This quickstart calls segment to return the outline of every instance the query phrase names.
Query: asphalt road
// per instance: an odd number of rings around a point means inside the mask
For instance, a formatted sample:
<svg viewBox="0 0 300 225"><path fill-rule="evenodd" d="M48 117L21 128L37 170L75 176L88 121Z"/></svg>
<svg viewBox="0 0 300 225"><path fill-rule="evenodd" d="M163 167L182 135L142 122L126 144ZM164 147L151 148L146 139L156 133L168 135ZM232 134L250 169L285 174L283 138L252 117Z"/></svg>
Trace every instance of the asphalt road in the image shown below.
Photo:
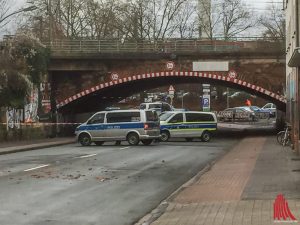
<svg viewBox="0 0 300 225"><path fill-rule="evenodd" d="M117 146L113 145L82 147L76 144L0 156L0 224L7 225L72 225L117 225L132 224L149 212L179 187L196 174L206 165L232 147L237 141L233 139L224 139L216 138L209 143L195 142L183 142L178 141L147 146L142 145L134 147L126 145Z"/></svg>

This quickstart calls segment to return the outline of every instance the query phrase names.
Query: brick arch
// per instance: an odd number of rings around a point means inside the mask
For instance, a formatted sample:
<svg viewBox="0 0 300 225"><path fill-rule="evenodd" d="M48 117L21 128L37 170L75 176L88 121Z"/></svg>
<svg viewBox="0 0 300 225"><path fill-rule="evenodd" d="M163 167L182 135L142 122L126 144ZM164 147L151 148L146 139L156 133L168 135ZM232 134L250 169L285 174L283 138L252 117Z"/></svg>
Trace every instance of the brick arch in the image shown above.
<svg viewBox="0 0 300 225"><path fill-rule="evenodd" d="M239 79L234 79L215 73L204 72L186 71L165 71L159 72L148 73L130 76L116 80L117 81L104 82L97 85L88 89L82 91L62 101L57 104L57 109L61 110L71 104L79 100L95 94L125 85L134 85L133 82L148 82L154 79L160 80L164 79L168 79L170 84L179 80L188 82L195 79L200 82L215 83L223 86L232 87L258 96L271 101L277 105L281 110L285 111L285 107L286 103L285 97L272 92L261 87ZM161 86L159 82L157 82L157 86Z"/></svg>

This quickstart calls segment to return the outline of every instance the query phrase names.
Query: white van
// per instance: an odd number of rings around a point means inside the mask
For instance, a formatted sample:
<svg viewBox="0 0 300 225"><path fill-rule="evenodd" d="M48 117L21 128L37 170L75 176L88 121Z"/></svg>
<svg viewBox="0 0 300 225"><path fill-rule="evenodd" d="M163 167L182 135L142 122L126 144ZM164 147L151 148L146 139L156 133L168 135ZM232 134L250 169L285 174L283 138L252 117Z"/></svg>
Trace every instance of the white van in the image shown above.
<svg viewBox="0 0 300 225"><path fill-rule="evenodd" d="M127 140L130 145L137 145L141 141L145 145L150 145L154 139L160 139L159 119L157 114L155 111L145 110L116 110L114 111L102 111L95 114L89 119L87 121L76 128L75 133L78 141L84 146L89 146L93 142L97 145L102 145L106 141L122 141Z"/></svg>
<svg viewBox="0 0 300 225"><path fill-rule="evenodd" d="M217 130L217 119L215 114L210 112L187 111L183 112L174 111L170 112L166 112L160 116L160 120L161 140L164 141L168 141L169 138L173 137L177 137L184 138L188 141L192 141L194 137L195 138L201 138L202 141L206 142L210 141L212 133Z"/></svg>
<svg viewBox="0 0 300 225"><path fill-rule="evenodd" d="M154 110L159 114L166 111L173 111L173 107L169 104L165 102L154 102L150 103L141 103L140 105L140 109L143 110Z"/></svg>

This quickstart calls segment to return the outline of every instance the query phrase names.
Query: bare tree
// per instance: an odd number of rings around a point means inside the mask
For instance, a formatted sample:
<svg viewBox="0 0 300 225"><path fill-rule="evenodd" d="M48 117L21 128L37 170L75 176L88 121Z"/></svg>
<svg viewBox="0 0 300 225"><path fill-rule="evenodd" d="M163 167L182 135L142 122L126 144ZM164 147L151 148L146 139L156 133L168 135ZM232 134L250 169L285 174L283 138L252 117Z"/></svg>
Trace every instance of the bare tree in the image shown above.
<svg viewBox="0 0 300 225"><path fill-rule="evenodd" d="M268 9L265 14L260 17L259 22L263 27L264 29L263 35L268 38L270 38L275 41L281 41L285 39L285 18L284 13L280 6L273 4L272 4L266 9Z"/></svg>
<svg viewBox="0 0 300 225"><path fill-rule="evenodd" d="M21 8L19 9L13 10L12 6L13 4L13 2L9 0L0 0L0 28L2 28L10 22L10 20L13 16L24 12L31 11L36 9L37 8L31 5L27 5L25 8Z"/></svg>
<svg viewBox="0 0 300 225"><path fill-rule="evenodd" d="M224 0L220 3L221 5L221 14L223 30L223 35L225 40L229 39L247 30L255 25L255 21L253 19L254 15L248 10L246 8L242 1L243 0Z"/></svg>
<svg viewBox="0 0 300 225"><path fill-rule="evenodd" d="M170 36L175 36L176 38L179 34L179 38L191 38L195 37L195 34L198 28L197 25L197 8L193 2L187 1L182 6L175 15L173 22L172 20L172 24L173 30L170 31Z"/></svg>

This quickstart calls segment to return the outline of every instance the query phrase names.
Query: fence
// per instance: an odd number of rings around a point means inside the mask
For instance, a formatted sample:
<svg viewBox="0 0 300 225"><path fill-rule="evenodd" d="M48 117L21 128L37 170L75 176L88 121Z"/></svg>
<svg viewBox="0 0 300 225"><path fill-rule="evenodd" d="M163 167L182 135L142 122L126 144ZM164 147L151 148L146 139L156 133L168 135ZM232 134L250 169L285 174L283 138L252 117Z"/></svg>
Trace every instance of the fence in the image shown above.
<svg viewBox="0 0 300 225"><path fill-rule="evenodd" d="M216 41L193 40L168 40L152 41L130 42L129 41L123 42L119 40L57 40L45 44L50 48L52 53L124 53L128 52L145 53L172 53L207 52L231 52L248 51L265 50L274 52L275 51L284 51L284 46L283 42L275 42L258 40L252 41L222 41L214 40Z"/></svg>

